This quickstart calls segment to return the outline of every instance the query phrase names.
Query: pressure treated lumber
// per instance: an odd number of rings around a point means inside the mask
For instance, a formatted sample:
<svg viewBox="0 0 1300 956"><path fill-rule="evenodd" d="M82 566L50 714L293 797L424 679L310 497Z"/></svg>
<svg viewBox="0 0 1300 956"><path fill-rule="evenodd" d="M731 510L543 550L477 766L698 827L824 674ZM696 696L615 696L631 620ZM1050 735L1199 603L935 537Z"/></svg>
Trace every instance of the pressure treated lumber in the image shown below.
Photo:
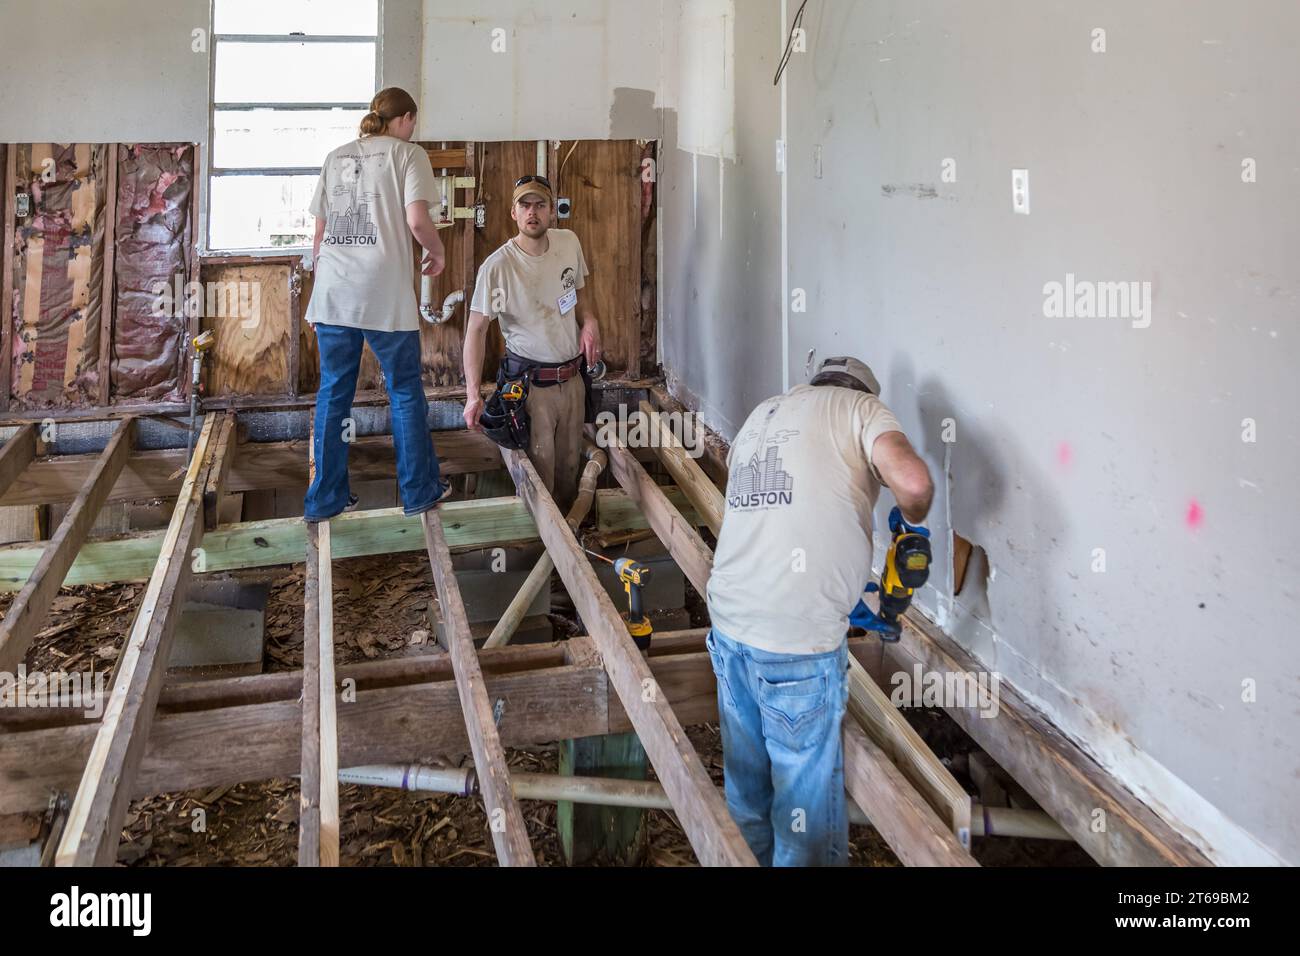
<svg viewBox="0 0 1300 956"><path fill-rule="evenodd" d="M77 555L130 452L136 429L134 418L126 418L119 423L81 491L43 551L25 584L10 606L0 627L0 671L13 672L22 661Z"/></svg>
<svg viewBox="0 0 1300 956"><path fill-rule="evenodd" d="M301 563L305 545L305 524L300 518L248 522L221 527L204 538L204 571L208 573L237 571ZM452 553L537 542L539 533L532 517L517 497L444 504L445 530ZM64 581L64 586L147 581L159 556L165 532L140 532L112 540L86 542ZM332 520L333 551L336 559L423 551L424 546L419 519L405 516L401 508L344 514ZM0 590L19 590L43 554L39 545L23 544L0 547ZM600 492L602 504L642 528L646 525L638 510L626 508L626 495L622 491ZM619 518L603 520L601 526L624 531Z"/></svg>
<svg viewBox="0 0 1300 956"><path fill-rule="evenodd" d="M225 485L228 494L267 489L306 489L308 482L308 441L296 441L243 444L231 461ZM0 506L64 503L73 500L96 462L96 454L49 456L30 463L7 487L0 481ZM175 497L181 484L177 473L188 465L185 448L134 452L109 497L109 502ZM500 470L500 459L492 442L476 432L432 432L442 476ZM388 480L396 476L395 453L390 435L359 438L349 446L349 472L353 482Z"/></svg>
<svg viewBox="0 0 1300 956"><path fill-rule="evenodd" d="M716 538L720 533L725 510L725 501L715 486L692 457L649 402L642 400L640 410L650 424L653 447L659 459L692 504L700 518ZM703 433L701 429L698 440L703 441Z"/></svg>
<svg viewBox="0 0 1300 956"><path fill-rule="evenodd" d="M421 516L431 566L462 711L497 858L502 866L536 866L536 861L530 843L525 822L511 787L505 753L494 722L492 705L485 690L483 675L471 636L468 619L456 579L439 511L433 510Z"/></svg>
<svg viewBox="0 0 1300 956"><path fill-rule="evenodd" d="M1159 817L1003 682L999 685L996 715L988 716L977 707L945 707L946 712L1058 822L1096 862L1105 866L1207 866L1211 862L1194 844ZM977 675L987 670L913 608L905 615L901 642L886 646L884 675L900 672L911 674L918 663L925 672Z"/></svg>
<svg viewBox="0 0 1300 956"><path fill-rule="evenodd" d="M698 858L705 865L757 865L668 701L657 690L650 667L636 648L619 613L613 605L532 464L521 452L502 450L502 456L520 494L538 523L538 530L601 655L611 683L646 750Z"/></svg>
<svg viewBox="0 0 1300 956"><path fill-rule="evenodd" d="M845 788L906 866L978 866L975 860L888 758L868 737L855 721L849 720L843 722Z"/></svg>
<svg viewBox="0 0 1300 956"><path fill-rule="evenodd" d="M56 865L107 866L114 863L123 821L145 747L191 572L192 553L202 540L202 492L216 452L217 415L209 414L205 421L163 544L161 556L148 585L137 617L118 662L114 686L72 806L56 858Z"/></svg>

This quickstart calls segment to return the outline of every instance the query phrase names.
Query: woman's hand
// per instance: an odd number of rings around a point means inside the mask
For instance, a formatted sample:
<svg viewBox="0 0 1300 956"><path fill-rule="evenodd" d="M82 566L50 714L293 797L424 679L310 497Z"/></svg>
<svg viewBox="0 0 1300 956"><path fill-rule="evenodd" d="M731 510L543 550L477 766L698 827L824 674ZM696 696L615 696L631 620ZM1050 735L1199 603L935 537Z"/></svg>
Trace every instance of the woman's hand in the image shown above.
<svg viewBox="0 0 1300 956"><path fill-rule="evenodd" d="M445 254L442 253L435 255L426 251L422 264L422 275L435 277L441 275L445 268Z"/></svg>

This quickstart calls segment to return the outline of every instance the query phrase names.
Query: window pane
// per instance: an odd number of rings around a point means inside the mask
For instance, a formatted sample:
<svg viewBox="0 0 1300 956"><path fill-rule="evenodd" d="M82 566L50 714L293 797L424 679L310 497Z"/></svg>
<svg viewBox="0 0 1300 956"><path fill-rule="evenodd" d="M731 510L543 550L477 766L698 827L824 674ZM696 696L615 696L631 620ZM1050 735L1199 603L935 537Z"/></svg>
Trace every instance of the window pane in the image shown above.
<svg viewBox="0 0 1300 956"><path fill-rule="evenodd" d="M311 245L315 221L308 210L318 177L314 176L215 176L211 178L210 245L211 250L234 250Z"/></svg>
<svg viewBox="0 0 1300 956"><path fill-rule="evenodd" d="M364 111L340 110L238 110L214 112L214 165L219 168L292 168L319 167L330 151L356 138Z"/></svg>
<svg viewBox="0 0 1300 956"><path fill-rule="evenodd" d="M219 34L282 35L297 32L320 35L378 35L378 0L264 0L215 0L214 19L215 32Z"/></svg>
<svg viewBox="0 0 1300 956"><path fill-rule="evenodd" d="M215 51L215 100L219 103L247 102L262 103L369 103L376 92L376 44L372 42L340 43L301 43L289 41L282 43L254 43L218 42Z"/></svg>

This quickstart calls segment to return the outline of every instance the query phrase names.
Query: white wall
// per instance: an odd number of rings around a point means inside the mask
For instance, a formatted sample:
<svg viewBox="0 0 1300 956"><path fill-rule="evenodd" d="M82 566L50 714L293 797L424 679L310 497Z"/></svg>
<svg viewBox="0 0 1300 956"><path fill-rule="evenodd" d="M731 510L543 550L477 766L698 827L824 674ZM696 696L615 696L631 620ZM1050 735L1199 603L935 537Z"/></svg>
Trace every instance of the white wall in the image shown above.
<svg viewBox="0 0 1300 956"><path fill-rule="evenodd" d="M783 376L803 382L805 355L860 354L875 366L890 402L938 478L940 493L932 518L943 568L950 529L987 550L992 579L953 601L949 576L941 571L921 602L960 643L1025 694L1122 780L1224 862L1300 862L1300 742L1294 733L1300 670L1294 639L1300 610L1300 518L1292 492L1300 461L1297 303L1300 299L1300 117L1294 102L1300 71L1290 40L1300 28L1300 8L1286 0L1227 5L1208 0L958 2L954 0L814 0L807 9L809 51L792 58L789 91L789 287L808 292L808 313L791 315L789 365L781 356L780 197L769 174L780 109L770 83L782 31L777 0L742 1L737 12L737 162L719 175L691 155L673 165L666 195L665 360L715 423L730 433ZM1043 286L1070 274L1095 281L1151 281L1155 317L1146 330L1121 319L1046 319ZM1030 168L1032 215L1011 212L1011 168ZM1257 159L1258 183L1241 182L1244 157ZM1107 29L1107 53L1090 51L1093 28ZM1258 442L1241 441L1246 418L1258 422ZM956 160L957 182L940 178L946 158ZM956 443L943 442L944 420L954 420ZM1095 573L1096 549L1105 549L1105 573ZM1255 701L1243 701L1243 682L1254 682Z"/></svg>
<svg viewBox="0 0 1300 956"><path fill-rule="evenodd" d="M198 142L207 139L208 54L192 50L192 30L209 30L209 0L93 0L4 0L0 7L0 138L10 142Z"/></svg>
<svg viewBox="0 0 1300 956"><path fill-rule="evenodd" d="M661 74L662 0L569 0L541 3L530 0L485 0L471 4L424 0L423 71L419 136L424 139L473 139L481 141L594 138L599 139L656 138L660 123L655 109Z"/></svg>

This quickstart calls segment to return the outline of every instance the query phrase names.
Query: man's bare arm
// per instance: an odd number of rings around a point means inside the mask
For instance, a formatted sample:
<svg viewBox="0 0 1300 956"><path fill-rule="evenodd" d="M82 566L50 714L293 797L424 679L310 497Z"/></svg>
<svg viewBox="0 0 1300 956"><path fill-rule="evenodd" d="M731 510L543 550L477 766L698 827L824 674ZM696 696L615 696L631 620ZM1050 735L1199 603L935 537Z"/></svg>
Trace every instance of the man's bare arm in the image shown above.
<svg viewBox="0 0 1300 956"><path fill-rule="evenodd" d="M931 508L934 492L934 485L926 464L916 453L905 435L900 432L895 431L882 434L877 439L872 450L872 462L901 509L904 519L910 524L918 525L923 523Z"/></svg>
<svg viewBox="0 0 1300 956"><path fill-rule="evenodd" d="M471 310L468 315L463 342L463 363L466 386L466 406L464 414L467 427L472 431L482 431L478 418L482 413L484 404L481 395L482 370L486 346L487 329L490 322L489 316Z"/></svg>

